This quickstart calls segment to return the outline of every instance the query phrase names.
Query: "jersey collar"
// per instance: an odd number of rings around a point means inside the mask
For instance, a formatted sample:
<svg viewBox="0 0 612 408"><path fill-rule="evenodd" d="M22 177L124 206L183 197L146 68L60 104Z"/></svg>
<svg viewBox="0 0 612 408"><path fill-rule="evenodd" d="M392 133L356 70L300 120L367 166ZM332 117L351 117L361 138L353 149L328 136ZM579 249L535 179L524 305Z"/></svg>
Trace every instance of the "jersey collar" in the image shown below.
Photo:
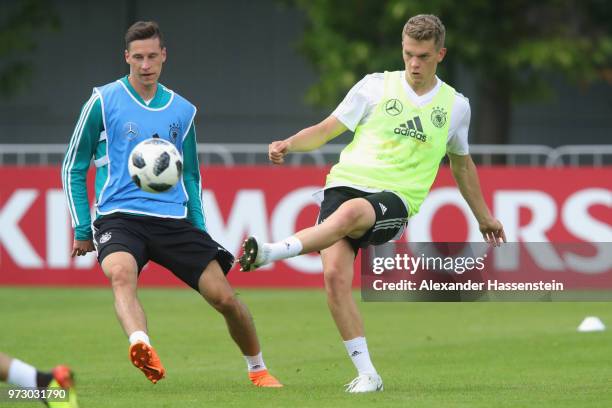
<svg viewBox="0 0 612 408"><path fill-rule="evenodd" d="M405 71L402 71L401 80L402 85L404 89L409 100L413 102L417 106L422 106L430 102L431 102L440 89L442 85L442 81L435 75L436 83L432 90L421 96L417 95L411 87L406 80L405 75Z"/></svg>
<svg viewBox="0 0 612 408"><path fill-rule="evenodd" d="M157 89L155 95L151 101L147 105L143 99L136 91L130 83L127 75L120 79L134 98L140 103L150 108L159 108L164 106L169 101L170 97L170 93L167 88L160 83L158 83Z"/></svg>

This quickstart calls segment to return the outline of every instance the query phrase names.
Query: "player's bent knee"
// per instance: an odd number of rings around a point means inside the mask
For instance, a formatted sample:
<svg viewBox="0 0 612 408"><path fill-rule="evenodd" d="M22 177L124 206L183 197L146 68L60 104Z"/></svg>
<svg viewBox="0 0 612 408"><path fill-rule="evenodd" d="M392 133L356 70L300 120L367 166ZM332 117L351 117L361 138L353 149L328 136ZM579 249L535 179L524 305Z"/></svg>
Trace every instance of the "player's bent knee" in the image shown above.
<svg viewBox="0 0 612 408"><path fill-rule="evenodd" d="M353 205L348 205L346 202L340 209L339 213L340 217L340 221L344 224L348 226L352 225L360 219L361 213L359 208Z"/></svg>
<svg viewBox="0 0 612 408"><path fill-rule="evenodd" d="M212 299L209 301L213 308L222 314L230 314L234 312L238 307L238 301L234 294L225 294Z"/></svg>
<svg viewBox="0 0 612 408"><path fill-rule="evenodd" d="M345 236L350 234L355 231L369 228L370 226L368 220L372 217L367 213L370 209L370 205L365 199L355 199L346 202L340 206L338 210L335 214L334 220L337 224L337 229L341 230ZM374 224L375 216L371 223Z"/></svg>
<svg viewBox="0 0 612 408"><path fill-rule="evenodd" d="M134 284L135 280L135 276L134 272L128 267L122 264L115 264L108 268L106 272L108 277L111 281L111 284L115 287L129 286Z"/></svg>
<svg viewBox="0 0 612 408"><path fill-rule="evenodd" d="M331 224L333 226L333 230L337 232L339 237L343 237L349 235L355 227L355 216L350 209L345 212L339 212L333 216L327 219L326 222Z"/></svg>

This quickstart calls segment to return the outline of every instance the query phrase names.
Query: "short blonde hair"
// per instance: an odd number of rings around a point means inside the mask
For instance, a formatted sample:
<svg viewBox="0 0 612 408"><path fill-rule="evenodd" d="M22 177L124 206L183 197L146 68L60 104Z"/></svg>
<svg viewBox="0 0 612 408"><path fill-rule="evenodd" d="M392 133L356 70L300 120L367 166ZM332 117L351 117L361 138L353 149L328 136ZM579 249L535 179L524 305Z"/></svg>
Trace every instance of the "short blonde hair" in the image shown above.
<svg viewBox="0 0 612 408"><path fill-rule="evenodd" d="M406 36L419 41L434 39L435 46L438 50L444 46L445 36L445 27L439 18L435 15L421 14L412 17L407 21L403 29L402 36Z"/></svg>

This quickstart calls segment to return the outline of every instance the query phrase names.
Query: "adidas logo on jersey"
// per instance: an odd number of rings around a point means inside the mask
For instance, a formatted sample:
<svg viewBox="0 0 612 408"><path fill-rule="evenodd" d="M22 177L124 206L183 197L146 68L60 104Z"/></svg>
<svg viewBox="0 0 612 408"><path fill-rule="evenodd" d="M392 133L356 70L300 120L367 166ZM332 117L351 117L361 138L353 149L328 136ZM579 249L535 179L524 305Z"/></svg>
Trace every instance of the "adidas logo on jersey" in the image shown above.
<svg viewBox="0 0 612 408"><path fill-rule="evenodd" d="M381 203L379 203L380 209L381 207L382 215L384 215L386 213L387 209L387 207Z"/></svg>
<svg viewBox="0 0 612 408"><path fill-rule="evenodd" d="M394 129L394 133L402 135L411 137L418 140L422 142L426 142L427 138L423 131L422 124L418 115L413 118L401 124Z"/></svg>

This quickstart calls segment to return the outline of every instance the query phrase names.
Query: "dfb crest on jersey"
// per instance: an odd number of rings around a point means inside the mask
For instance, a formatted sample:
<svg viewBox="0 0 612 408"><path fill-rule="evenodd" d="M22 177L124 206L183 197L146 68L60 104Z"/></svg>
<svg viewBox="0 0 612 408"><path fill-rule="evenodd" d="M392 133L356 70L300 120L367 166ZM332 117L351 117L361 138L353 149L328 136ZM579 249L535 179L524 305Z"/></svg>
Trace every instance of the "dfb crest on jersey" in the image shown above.
<svg viewBox="0 0 612 408"><path fill-rule="evenodd" d="M169 134L169 138L172 143L175 143L178 137L181 132L181 128L179 123L173 123L170 125Z"/></svg>
<svg viewBox="0 0 612 408"><path fill-rule="evenodd" d="M439 128L441 128L446 124L447 118L447 114L445 110L443 108L439 107L435 107L432 112L431 117L431 121L433 125Z"/></svg>

